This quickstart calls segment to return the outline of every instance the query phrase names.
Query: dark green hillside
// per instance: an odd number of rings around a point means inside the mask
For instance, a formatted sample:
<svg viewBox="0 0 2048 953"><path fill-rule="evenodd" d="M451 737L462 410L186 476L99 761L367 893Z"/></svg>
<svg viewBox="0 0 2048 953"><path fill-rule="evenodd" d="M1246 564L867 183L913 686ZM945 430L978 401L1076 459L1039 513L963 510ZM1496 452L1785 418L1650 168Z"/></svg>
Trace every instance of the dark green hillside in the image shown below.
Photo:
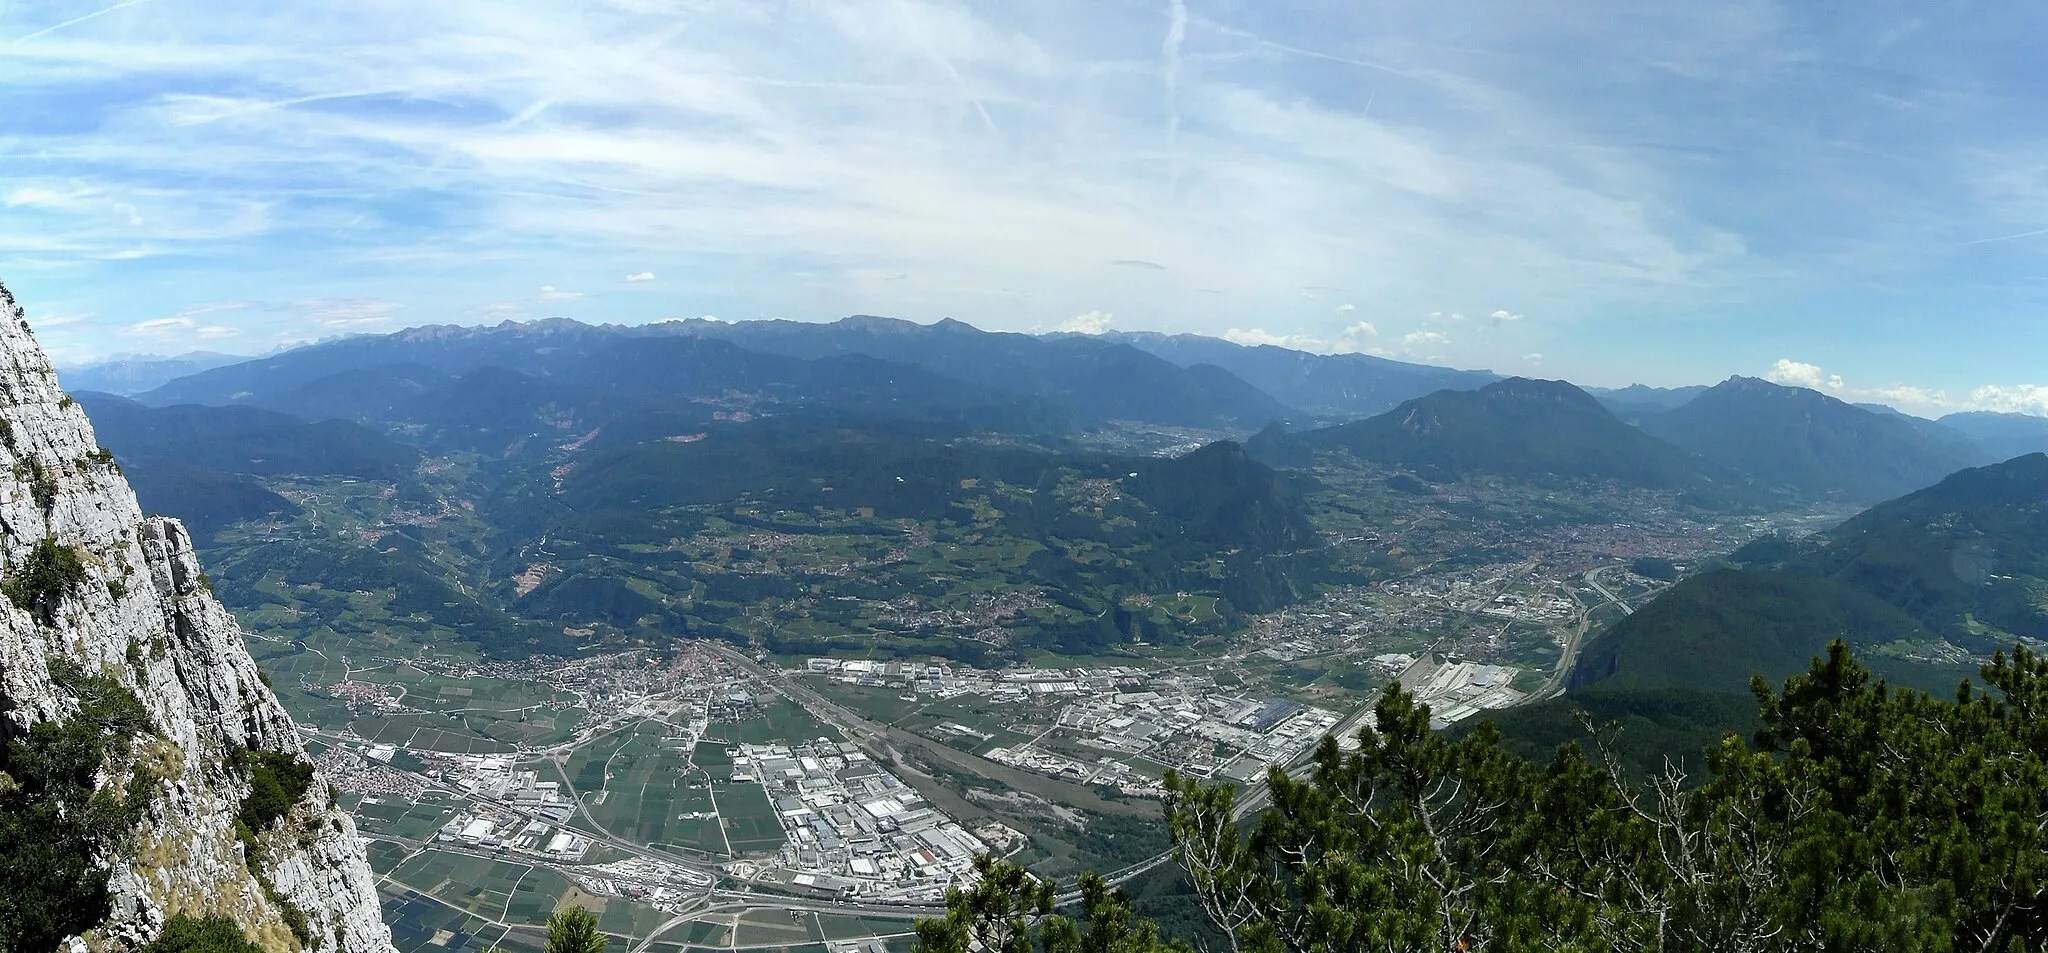
<svg viewBox="0 0 2048 953"><path fill-rule="evenodd" d="M180 517L202 542L233 522L296 517L301 508L262 484L258 478L287 475L393 481L409 477L419 460L418 452L369 429L339 419L312 423L252 407L208 407L189 405L154 409L120 397L86 392L75 396L93 420L97 438L120 462L145 511Z"/></svg>
<svg viewBox="0 0 2048 953"><path fill-rule="evenodd" d="M301 509L247 474L187 466L164 459L124 466L124 473L145 512L177 516L201 542L211 538L219 529L239 521L297 517Z"/></svg>
<svg viewBox="0 0 2048 953"><path fill-rule="evenodd" d="M276 394L264 395L259 405L310 420L343 419L361 422L390 420L395 409L448 383L451 375L418 363L399 363L345 370L319 377Z"/></svg>
<svg viewBox="0 0 2048 953"><path fill-rule="evenodd" d="M1251 459L1242 445L1226 441L1209 445L1183 456L1162 461L1144 461L1125 485L1132 493L1181 523L1194 541L1227 549L1245 548L1257 552L1278 552L1315 545L1315 535L1304 514L1304 502L1293 482Z"/></svg>
<svg viewBox="0 0 2048 953"><path fill-rule="evenodd" d="M1930 422L1912 421L1892 413L1877 414L1806 388L1784 387L1757 379L1736 377L1711 388L1683 406L1641 420L1644 431L1767 484L1788 487L1807 497L1869 502L1888 498L1933 484L1947 474L1977 461L1954 439L1941 439L1921 426L1934 427Z"/></svg>
<svg viewBox="0 0 2048 953"><path fill-rule="evenodd" d="M1586 644L1574 674L1574 683L1627 688L1681 686L1734 691L1752 672L1774 678L1793 672L1831 639L1840 638L1875 655L1873 665L1894 681L1921 685L1953 683L1954 667L1907 660L1944 658L1956 647L1981 657L2018 639L2048 636L2048 458L2037 453L1996 465L1960 471L1932 487L1877 506L1812 540L1791 541L1768 536L1734 553L1730 560L1746 568L1709 572L1683 581Z"/></svg>
<svg viewBox="0 0 2048 953"><path fill-rule="evenodd" d="M1775 680L1805 668L1816 647L1838 637L1858 646L1927 639L1929 634L1913 618L1877 598L1826 579L1800 573L1721 570L1689 578L1588 642L1574 668L1573 683L1619 689L1698 688L1716 691L1740 691L1753 673Z"/></svg>
<svg viewBox="0 0 2048 953"><path fill-rule="evenodd" d="M1747 738L1760 726L1754 697L1746 692L1722 692L1673 687L1646 689L1597 685L1578 688L1559 698L1489 713L1459 725L1458 735L1468 734L1484 721L1492 721L1501 731L1505 748L1531 761L1547 759L1562 745L1575 743L1590 747L1593 741L1580 717L1581 712L1602 730L1615 729L1606 739L1613 752L1635 773L1649 773L1661 768L1666 757L1676 759L1693 777L1706 777L1703 752L1728 730Z"/></svg>
<svg viewBox="0 0 2048 953"><path fill-rule="evenodd" d="M822 650L849 636L901 650L986 658L992 643L962 638L995 625L1004 643L1086 651L1137 638L1173 641L1223 630L1238 611L1265 611L1301 597L1321 573L1318 538L1306 519L1300 481L1253 462L1236 444L1220 443L1175 460L1061 453L949 440L923 426L786 418L712 427L700 440L660 441L592 452L562 475L561 491L506 505L550 517L521 529L519 535L543 539L560 575L517 602L523 615L637 631L665 618L668 630L714 634L735 627L789 650ZM884 607L906 598L938 616L906 622ZM761 550L740 541L757 535L773 543ZM977 597L1012 606L993 611Z"/></svg>
<svg viewBox="0 0 2048 953"><path fill-rule="evenodd" d="M216 549L207 556L218 594L228 606L255 610L272 605L296 605L305 623L326 625L365 638L402 633L421 637L440 632L474 643L491 655L522 655L537 652L568 653L576 650L556 626L533 625L509 613L493 602L451 584L446 569L434 563L434 554L416 540L394 532L367 546L361 540L282 538Z"/></svg>
<svg viewBox="0 0 2048 953"><path fill-rule="evenodd" d="M192 405L155 408L112 395L81 393L74 396L89 414L100 442L125 462L171 461L185 466L256 475L337 475L368 479L397 479L410 472L419 460L418 452L372 430L339 419L310 423L283 414L250 407L211 407Z"/></svg>
<svg viewBox="0 0 2048 953"><path fill-rule="evenodd" d="M1885 600L1952 640L1982 652L2010 643L2012 635L2048 638L2048 456L2036 453L1991 466L1960 471L1935 486L1870 509L1826 534L1828 544L1804 562L1843 584Z"/></svg>
<svg viewBox="0 0 2048 953"><path fill-rule="evenodd" d="M1294 436L1293 440L1320 450L1344 450L1361 459L1412 470L1430 480L1445 481L1483 474L1538 481L1612 480L1640 487L1717 494L1730 491L1713 467L1618 420L1595 399L1566 382L1511 378L1474 391L1445 391L1410 401L1379 417Z"/></svg>
<svg viewBox="0 0 2048 953"><path fill-rule="evenodd" d="M999 487L1020 488L1027 504L1011 507L999 518L1036 536L1066 533L1179 549L1215 547L1273 553L1314 544L1300 495L1286 478L1250 459L1239 445L1223 441L1179 458L1136 458L1075 454L942 441L912 426L840 426L818 421L788 420L714 429L702 440L651 442L604 452L576 466L564 486L563 502L578 511L651 510L746 501L760 509L801 513L872 510L874 518L974 522L976 507ZM1090 481L1091 508L1109 515L1081 522L1060 496L1071 480ZM1130 507L1136 525L1103 528Z"/></svg>

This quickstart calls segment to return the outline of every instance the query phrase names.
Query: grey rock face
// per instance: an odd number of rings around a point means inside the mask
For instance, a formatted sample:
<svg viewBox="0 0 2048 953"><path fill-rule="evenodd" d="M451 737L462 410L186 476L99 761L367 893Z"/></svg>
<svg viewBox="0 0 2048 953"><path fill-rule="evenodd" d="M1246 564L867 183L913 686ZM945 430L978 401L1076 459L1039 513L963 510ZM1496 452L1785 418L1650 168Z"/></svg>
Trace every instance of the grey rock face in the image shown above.
<svg viewBox="0 0 2048 953"><path fill-rule="evenodd" d="M112 871L113 912L105 923L67 945L105 951L128 949L153 939L173 913L229 915L266 950L329 953L383 953L393 948L354 822L332 802L321 777L284 821L261 835L260 871L234 831L235 816L249 786L229 764L233 753L245 746L304 755L294 724L258 673L235 620L211 595L185 530L175 519L145 518L118 468L99 452L88 418L58 387L57 378L11 294L0 286L0 477L0 571L20 565L35 543L47 537L76 550L87 569L84 584L57 609L50 625L0 599L0 707L21 726L68 716L78 705L49 675L52 657L115 676L141 699L160 735L137 748L160 782L142 824L123 855L99 859ZM274 895L303 911L312 941L300 944Z"/></svg>

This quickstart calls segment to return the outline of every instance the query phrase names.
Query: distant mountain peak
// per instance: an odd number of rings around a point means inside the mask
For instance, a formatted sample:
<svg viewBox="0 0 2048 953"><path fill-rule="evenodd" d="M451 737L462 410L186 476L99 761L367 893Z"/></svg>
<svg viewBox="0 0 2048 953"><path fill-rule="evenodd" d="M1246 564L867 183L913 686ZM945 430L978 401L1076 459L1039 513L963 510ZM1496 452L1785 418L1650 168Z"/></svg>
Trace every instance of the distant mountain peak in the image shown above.
<svg viewBox="0 0 2048 953"><path fill-rule="evenodd" d="M1733 376L1678 407L1639 422L1644 431L1769 484L1789 487L1807 495L1870 502L1928 486L1946 474L1979 460L1965 437L1933 422L1894 413L1860 408L1814 389L1783 385L1753 377Z"/></svg>

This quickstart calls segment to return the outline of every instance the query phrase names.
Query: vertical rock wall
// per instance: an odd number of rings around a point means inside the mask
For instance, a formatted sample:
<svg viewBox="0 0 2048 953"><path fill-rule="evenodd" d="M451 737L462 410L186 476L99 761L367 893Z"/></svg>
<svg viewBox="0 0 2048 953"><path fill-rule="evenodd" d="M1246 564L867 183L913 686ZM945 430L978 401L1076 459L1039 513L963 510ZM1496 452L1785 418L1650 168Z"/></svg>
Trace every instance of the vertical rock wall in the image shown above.
<svg viewBox="0 0 2048 953"><path fill-rule="evenodd" d="M0 709L19 726L66 717L77 705L50 677L50 659L66 658L88 672L112 673L142 701L160 734L137 748L159 778L144 820L124 855L105 859L112 872L113 912L106 922L72 944L98 950L123 950L152 940L170 914L225 914L241 924L245 933L272 952L380 953L393 947L353 821L332 802L324 779L319 778L284 823L262 836L260 871L234 831L234 819L248 786L230 760L244 746L303 755L294 724L262 680L233 617L213 598L184 528L173 519L145 518L118 468L98 448L85 413L64 394L11 294L0 286L0 577L22 565L31 548L46 537L76 549L87 577L58 607L50 625L0 598ZM301 944L276 897L302 910L312 940Z"/></svg>

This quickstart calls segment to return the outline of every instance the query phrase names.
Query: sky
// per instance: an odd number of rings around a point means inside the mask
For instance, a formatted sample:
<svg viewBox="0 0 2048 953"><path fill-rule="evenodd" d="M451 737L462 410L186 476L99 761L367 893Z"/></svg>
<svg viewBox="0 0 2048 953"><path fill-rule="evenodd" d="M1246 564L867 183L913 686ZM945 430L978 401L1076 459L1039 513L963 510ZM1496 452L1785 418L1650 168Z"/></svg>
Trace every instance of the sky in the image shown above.
<svg viewBox="0 0 2048 953"><path fill-rule="evenodd" d="M859 312L1016 331L1161 329L1607 385L1708 383L1742 373L1931 415L1968 408L2048 413L2048 65L2036 48L2048 14L2023 3L1718 2L1044 0L1040 2L519 0L289 4L236 0L0 1L0 274L59 363L200 349L252 354L335 335L549 317L629 324L678 317L831 319Z"/></svg>

